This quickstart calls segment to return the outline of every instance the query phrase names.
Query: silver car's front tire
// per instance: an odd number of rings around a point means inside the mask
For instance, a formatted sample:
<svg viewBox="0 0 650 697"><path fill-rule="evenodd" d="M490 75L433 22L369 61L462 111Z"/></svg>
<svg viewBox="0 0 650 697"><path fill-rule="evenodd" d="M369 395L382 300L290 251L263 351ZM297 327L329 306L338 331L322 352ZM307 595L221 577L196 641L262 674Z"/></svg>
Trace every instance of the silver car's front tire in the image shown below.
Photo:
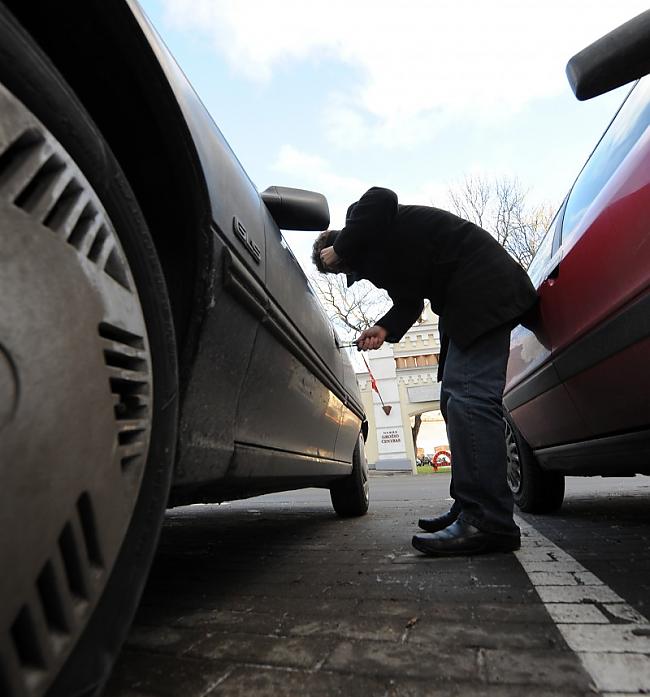
<svg viewBox="0 0 650 697"><path fill-rule="evenodd" d="M78 103L45 58L2 7L0 14L1 69L0 74L0 403L0 477L3 494L0 510L0 693L12 697L90 693L102 684L135 608L148 569L169 486L176 422L176 365L169 309L162 275L143 220L117 164ZM82 155L99 150L106 155L100 171Z"/></svg>

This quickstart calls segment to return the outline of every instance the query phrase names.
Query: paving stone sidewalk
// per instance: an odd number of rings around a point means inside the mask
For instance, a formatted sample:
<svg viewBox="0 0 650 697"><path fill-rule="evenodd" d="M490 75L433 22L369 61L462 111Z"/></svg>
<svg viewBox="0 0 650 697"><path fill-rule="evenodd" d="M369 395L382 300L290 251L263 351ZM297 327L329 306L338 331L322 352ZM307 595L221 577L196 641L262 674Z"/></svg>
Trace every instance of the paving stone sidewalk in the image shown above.
<svg viewBox="0 0 650 697"><path fill-rule="evenodd" d="M395 697L444 696L560 697L595 694L588 677L550 619L513 554L468 558L430 559L417 555L409 545L420 514L444 512L447 475L372 478L372 511L362 519L337 520L324 492L295 492L221 506L193 506L169 512L159 550L141 608L107 690L106 697L309 696L359 695Z"/></svg>

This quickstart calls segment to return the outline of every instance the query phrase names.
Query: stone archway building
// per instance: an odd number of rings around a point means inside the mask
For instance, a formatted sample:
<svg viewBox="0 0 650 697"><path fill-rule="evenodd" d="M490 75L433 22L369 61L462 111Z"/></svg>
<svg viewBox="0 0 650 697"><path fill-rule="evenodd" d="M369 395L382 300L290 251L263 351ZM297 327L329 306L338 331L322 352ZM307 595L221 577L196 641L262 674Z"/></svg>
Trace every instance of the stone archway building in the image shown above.
<svg viewBox="0 0 650 697"><path fill-rule="evenodd" d="M379 470L398 470L415 472L416 456L412 440L410 420L412 416L439 409L440 386L436 379L439 352L438 318L427 303L418 321L397 344L384 344L380 350L364 353L385 405L391 407L389 415L385 414L378 396L372 389L368 370L357 372L363 402L369 422L369 432L366 449L370 466Z"/></svg>

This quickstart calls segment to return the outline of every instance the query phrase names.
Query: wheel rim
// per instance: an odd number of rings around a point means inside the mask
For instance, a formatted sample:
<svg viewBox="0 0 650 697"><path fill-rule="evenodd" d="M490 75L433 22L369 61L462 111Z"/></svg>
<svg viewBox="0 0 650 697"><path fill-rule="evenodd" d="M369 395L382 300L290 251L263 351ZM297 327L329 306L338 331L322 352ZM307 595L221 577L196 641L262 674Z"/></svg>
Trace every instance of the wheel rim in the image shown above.
<svg viewBox="0 0 650 697"><path fill-rule="evenodd" d="M13 571L0 574L0 692L12 695L41 695L55 677L87 623L109 577L135 507L149 447L153 391L150 354L143 313L127 261L115 231L95 192L62 146L26 108L0 84L0 368L0 475L3 491L0 525L16 534L0 536L0 568Z"/></svg>
<svg viewBox="0 0 650 697"><path fill-rule="evenodd" d="M507 420L504 418L505 430L505 436L507 456L507 481L512 493L517 494L521 490L522 482L522 477L520 457L513 429Z"/></svg>

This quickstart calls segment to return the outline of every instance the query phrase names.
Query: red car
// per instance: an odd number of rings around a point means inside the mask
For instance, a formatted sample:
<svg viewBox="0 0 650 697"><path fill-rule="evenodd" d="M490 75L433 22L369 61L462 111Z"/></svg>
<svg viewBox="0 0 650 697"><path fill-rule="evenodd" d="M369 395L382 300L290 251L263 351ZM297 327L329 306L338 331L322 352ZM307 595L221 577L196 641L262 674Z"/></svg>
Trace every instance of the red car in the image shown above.
<svg viewBox="0 0 650 697"><path fill-rule="evenodd" d="M639 77L575 181L528 270L541 299L531 330L520 327L513 333L505 397L508 480L518 506L525 511L549 511L559 508L564 496L564 475L650 475L650 76L643 78L650 70L647 46L650 39L650 11L643 13L575 56L566 69L577 98L588 99Z"/></svg>

